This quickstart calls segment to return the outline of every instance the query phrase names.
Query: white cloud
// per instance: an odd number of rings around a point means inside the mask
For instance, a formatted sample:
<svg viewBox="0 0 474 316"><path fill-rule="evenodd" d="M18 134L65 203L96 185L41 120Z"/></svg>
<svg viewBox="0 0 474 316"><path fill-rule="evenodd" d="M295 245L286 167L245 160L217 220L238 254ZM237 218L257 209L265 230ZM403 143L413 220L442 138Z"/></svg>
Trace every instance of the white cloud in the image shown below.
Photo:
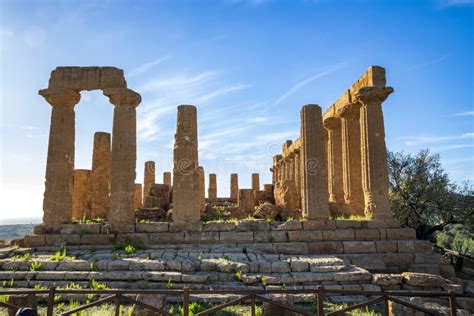
<svg viewBox="0 0 474 316"><path fill-rule="evenodd" d="M274 105L278 105L290 96L303 87L308 84L317 79L319 79L331 74L345 66L347 64L344 62L335 65L327 69L316 74L301 81L294 85L286 92L275 101Z"/></svg>
<svg viewBox="0 0 474 316"><path fill-rule="evenodd" d="M415 70L417 70L423 68L440 63L448 58L448 55L445 55L430 61L424 62L410 66L407 68L402 71L404 72L409 72Z"/></svg>
<svg viewBox="0 0 474 316"><path fill-rule="evenodd" d="M405 143L406 145L411 146L420 145L418 144L436 143L448 141L464 140L469 139L474 139L474 133L470 132L471 133L465 133L460 135L450 136L415 136L407 137L407 141Z"/></svg>
<svg viewBox="0 0 474 316"><path fill-rule="evenodd" d="M169 54L164 56L163 56L150 62L145 63L131 70L130 71L127 75L128 77L132 77L146 73L148 71L154 67L165 62L170 59L171 56Z"/></svg>
<svg viewBox="0 0 474 316"><path fill-rule="evenodd" d="M465 111L467 112L462 112L453 114L450 116L474 116L474 111Z"/></svg>

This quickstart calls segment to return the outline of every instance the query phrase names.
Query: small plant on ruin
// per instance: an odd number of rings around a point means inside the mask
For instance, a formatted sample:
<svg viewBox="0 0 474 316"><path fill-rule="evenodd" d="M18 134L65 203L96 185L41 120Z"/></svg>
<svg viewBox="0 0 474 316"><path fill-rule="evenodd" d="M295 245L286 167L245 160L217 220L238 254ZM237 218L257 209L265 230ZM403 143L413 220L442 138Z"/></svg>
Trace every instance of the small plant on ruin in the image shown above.
<svg viewBox="0 0 474 316"><path fill-rule="evenodd" d="M33 261L30 266L30 271L38 271L42 269L42 264L41 262Z"/></svg>
<svg viewBox="0 0 474 316"><path fill-rule="evenodd" d="M56 254L51 256L50 255L49 260L54 261L64 261L67 257L67 250L65 247L54 253Z"/></svg>
<svg viewBox="0 0 474 316"><path fill-rule="evenodd" d="M99 282L94 279L91 282L91 288L95 290L104 290L108 288L106 284L105 283L101 283Z"/></svg>
<svg viewBox="0 0 474 316"><path fill-rule="evenodd" d="M35 290L47 290L47 287L45 286L40 285L42 284L35 284L34 287Z"/></svg>
<svg viewBox="0 0 474 316"><path fill-rule="evenodd" d="M264 276L262 276L261 281L262 285L265 286L267 285L267 278Z"/></svg>
<svg viewBox="0 0 474 316"><path fill-rule="evenodd" d="M113 260L119 260L120 258L120 256L118 252L114 252L111 258Z"/></svg>
<svg viewBox="0 0 474 316"><path fill-rule="evenodd" d="M31 256L29 252L28 252L21 254L22 253L17 253L11 258L14 260L19 260L26 261L30 260Z"/></svg>
<svg viewBox="0 0 474 316"><path fill-rule="evenodd" d="M82 240L82 238L86 233L86 232L85 228L81 227L79 231L79 236Z"/></svg>
<svg viewBox="0 0 474 316"><path fill-rule="evenodd" d="M5 279L2 283L2 287L5 288L13 288L14 286L14 281L12 278L10 281L6 280Z"/></svg>
<svg viewBox="0 0 474 316"><path fill-rule="evenodd" d="M287 283L283 283L282 288L280 289L285 290L289 289L288 288L286 284Z"/></svg>
<svg viewBox="0 0 474 316"><path fill-rule="evenodd" d="M202 261L203 259L203 254L201 251L197 257L197 260Z"/></svg>
<svg viewBox="0 0 474 316"><path fill-rule="evenodd" d="M81 285L77 284L73 282L71 282L66 285L64 289L69 290L77 290L82 289Z"/></svg>
<svg viewBox="0 0 474 316"><path fill-rule="evenodd" d="M171 278L169 278L167 283L166 286L167 289L171 289L173 286L173 284Z"/></svg>
<svg viewBox="0 0 474 316"><path fill-rule="evenodd" d="M135 253L136 252L136 248L132 245L126 245L124 251L125 249L126 254L130 255Z"/></svg>
<svg viewBox="0 0 474 316"><path fill-rule="evenodd" d="M286 220L287 222L292 221L295 219L291 216L288 216Z"/></svg>
<svg viewBox="0 0 474 316"><path fill-rule="evenodd" d="M286 262L290 264L291 264L292 260L292 258L290 257L286 259Z"/></svg>
<svg viewBox="0 0 474 316"><path fill-rule="evenodd" d="M225 255L220 259L223 261L229 261L229 257L226 255Z"/></svg>
<svg viewBox="0 0 474 316"><path fill-rule="evenodd" d="M8 295L1 295L0 298L0 303L8 303L10 296Z"/></svg>
<svg viewBox="0 0 474 316"><path fill-rule="evenodd" d="M235 278L237 281L241 281L242 279L242 277L241 279L242 275L241 271L237 271L235 274Z"/></svg>
<svg viewBox="0 0 474 316"><path fill-rule="evenodd" d="M266 221L270 224L272 224L274 222L273 218L267 218Z"/></svg>
<svg viewBox="0 0 474 316"><path fill-rule="evenodd" d="M90 270L92 271L96 271L97 269L97 263L95 262L91 262L90 265Z"/></svg>
<svg viewBox="0 0 474 316"><path fill-rule="evenodd" d="M231 218L230 217L229 222L234 223L238 223L239 221L239 219L234 217L235 218Z"/></svg>

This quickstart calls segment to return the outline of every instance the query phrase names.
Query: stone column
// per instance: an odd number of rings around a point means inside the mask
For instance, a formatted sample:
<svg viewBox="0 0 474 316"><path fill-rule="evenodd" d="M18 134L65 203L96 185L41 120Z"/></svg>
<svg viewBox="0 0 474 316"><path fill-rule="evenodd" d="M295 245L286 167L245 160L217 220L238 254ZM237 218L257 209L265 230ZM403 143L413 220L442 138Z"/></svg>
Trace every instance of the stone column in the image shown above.
<svg viewBox="0 0 474 316"><path fill-rule="evenodd" d="M331 117L324 120L324 125L328 133L328 153L327 157L328 161L328 176L329 202L333 204L334 208L333 211L339 211L344 201L344 196L342 176L342 146L341 123L339 118Z"/></svg>
<svg viewBox="0 0 474 316"><path fill-rule="evenodd" d="M271 184L264 184L264 198L265 202L268 202L273 204L275 203L273 189L275 187Z"/></svg>
<svg viewBox="0 0 474 316"><path fill-rule="evenodd" d="M135 183L134 202L134 210L142 208L143 205L142 200L142 184L138 183Z"/></svg>
<svg viewBox="0 0 474 316"><path fill-rule="evenodd" d="M90 176L89 187L91 203L91 211L90 218L99 218L106 219L110 207L109 203L111 171L111 137L110 133L100 132L96 132L94 135L93 156L92 161L92 168Z"/></svg>
<svg viewBox="0 0 474 316"><path fill-rule="evenodd" d="M117 224L135 222L134 210L134 198L136 171L136 108L141 101L141 96L137 93L129 89L123 88L112 88L102 90L104 94L108 97L110 102L115 106L114 111L112 139L111 187L110 202L110 210L107 218L112 223Z"/></svg>
<svg viewBox="0 0 474 316"><path fill-rule="evenodd" d="M321 108L316 105L305 105L301 110L301 174L302 180L301 184L302 214L305 219L327 219L329 215L326 165L324 137Z"/></svg>
<svg viewBox="0 0 474 316"><path fill-rule="evenodd" d="M356 104L351 104L341 115L342 146L343 176L344 198L346 208L345 213L360 215L364 215L364 194L362 188L361 161L361 140L359 119L360 105Z"/></svg>
<svg viewBox="0 0 474 316"><path fill-rule="evenodd" d="M211 203L217 201L217 183L216 174L209 174L208 194L208 198Z"/></svg>
<svg viewBox="0 0 474 316"><path fill-rule="evenodd" d="M294 166L295 179L295 183L298 194L299 196L300 194L301 182L301 178L300 155L300 151L298 148L295 152L295 156L294 161L295 165Z"/></svg>
<svg viewBox="0 0 474 316"><path fill-rule="evenodd" d="M72 213L72 218L79 219L85 218L89 218L90 214L90 200L89 196L88 185L91 170L79 169L74 170L73 181L72 206L73 204Z"/></svg>
<svg viewBox="0 0 474 316"><path fill-rule="evenodd" d="M72 193L74 162L75 122L75 115L74 108L80 99L80 94L76 91L65 89L45 89L39 91L39 94L45 98L48 103L52 106L52 110L47 159L45 189L43 204L43 223L47 225L52 225L66 223L70 223L72 218Z"/></svg>
<svg viewBox="0 0 474 316"><path fill-rule="evenodd" d="M238 204L239 208L244 212L245 212L245 215L253 215L255 207L254 200L254 191L251 189L239 189L239 193Z"/></svg>
<svg viewBox="0 0 474 316"><path fill-rule="evenodd" d="M235 199L236 202L238 198L239 187L238 184L238 174L236 173L232 173L230 176L230 197L231 199Z"/></svg>
<svg viewBox="0 0 474 316"><path fill-rule="evenodd" d="M154 186L155 182L155 162L153 161L146 161L144 165L144 172L143 193L143 204L146 198L146 197L150 195L150 189Z"/></svg>
<svg viewBox="0 0 474 316"><path fill-rule="evenodd" d="M169 186L170 188L172 184L171 176L171 172L163 172L163 183Z"/></svg>
<svg viewBox="0 0 474 316"><path fill-rule="evenodd" d="M197 118L197 114L196 107L189 105L178 105L177 124L175 139L174 149L173 188L173 221L179 222L190 221L200 221L200 202L198 160Z"/></svg>
<svg viewBox="0 0 474 316"><path fill-rule="evenodd" d="M205 190L205 175L204 168L201 166L198 167L199 175L199 183L200 203L200 212L203 213L206 209Z"/></svg>
<svg viewBox="0 0 474 316"><path fill-rule="evenodd" d="M388 200L388 178L387 155L385 143L384 125L382 109L382 103L394 89L390 87L365 87L356 92L356 99L361 104L360 113L361 146L362 174L362 182L365 199L365 211L366 215L372 214L375 220L393 220Z"/></svg>
<svg viewBox="0 0 474 316"><path fill-rule="evenodd" d="M259 174L257 173L253 173L251 176L252 184L252 189L255 191L253 192L258 192L260 189L260 185Z"/></svg>

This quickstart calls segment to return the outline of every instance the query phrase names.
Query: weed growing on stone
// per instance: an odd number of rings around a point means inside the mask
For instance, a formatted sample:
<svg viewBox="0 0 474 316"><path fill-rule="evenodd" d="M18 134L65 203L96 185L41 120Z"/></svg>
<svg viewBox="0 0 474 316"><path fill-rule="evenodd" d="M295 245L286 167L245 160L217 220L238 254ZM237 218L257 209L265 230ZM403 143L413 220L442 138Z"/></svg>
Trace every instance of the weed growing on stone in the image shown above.
<svg viewBox="0 0 474 316"><path fill-rule="evenodd" d="M6 280L5 279L2 283L2 287L5 288L13 288L14 286L14 281L12 278L10 281Z"/></svg>
<svg viewBox="0 0 474 316"><path fill-rule="evenodd" d="M265 286L267 285L267 278L264 276L262 276L261 281L262 285Z"/></svg>
<svg viewBox="0 0 474 316"><path fill-rule="evenodd" d="M31 256L29 252L25 252L27 253L20 254L16 254L11 258L14 260L19 260L26 261L30 260Z"/></svg>
<svg viewBox="0 0 474 316"><path fill-rule="evenodd" d="M173 286L173 284L171 278L169 278L167 283L166 286L167 289L171 289Z"/></svg>
<svg viewBox="0 0 474 316"><path fill-rule="evenodd" d="M99 282L94 279L91 282L91 288L95 290L104 290L108 288L106 284L105 283L101 283Z"/></svg>
<svg viewBox="0 0 474 316"><path fill-rule="evenodd" d="M130 255L135 253L136 251L135 247L132 245L126 245L124 251L125 249L126 254Z"/></svg>
<svg viewBox="0 0 474 316"><path fill-rule="evenodd" d="M241 275L242 274L241 271L237 271L235 274L235 278L237 281L241 281L242 280Z"/></svg>
<svg viewBox="0 0 474 316"><path fill-rule="evenodd" d="M38 271L42 269L42 264L41 262L33 261L30 266L30 271Z"/></svg>

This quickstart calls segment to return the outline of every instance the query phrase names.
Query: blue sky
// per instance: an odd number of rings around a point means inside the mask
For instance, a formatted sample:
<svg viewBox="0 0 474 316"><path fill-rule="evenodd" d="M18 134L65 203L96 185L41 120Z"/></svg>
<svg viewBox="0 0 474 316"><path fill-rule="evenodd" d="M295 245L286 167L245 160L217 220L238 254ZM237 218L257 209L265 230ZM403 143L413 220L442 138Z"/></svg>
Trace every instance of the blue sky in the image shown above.
<svg viewBox="0 0 474 316"><path fill-rule="evenodd" d="M217 173L219 197L229 195L229 173L238 171L240 187L250 187L250 174L261 172L261 183L270 183L271 158L284 140L297 138L299 131L299 112L302 104L317 103L325 110L372 64L387 68L387 83L396 90L383 105L388 150L411 152L426 148L441 154L443 165L454 181L474 180L474 161L473 0L391 1L310 1L232 0L224 1L22 1L4 0L0 3L1 105L1 222L13 218L41 217L42 213L42 198L51 107L36 92L47 87L50 72L57 66L114 66L124 69L129 87L141 94L143 100L138 109L138 145L137 182L142 182L144 160L156 160L158 180L163 172L171 170L172 150L177 104L193 104L198 107L200 160L206 171ZM111 131L113 107L99 91L83 92L81 101L76 107L76 168L90 168L93 133L97 131Z"/></svg>

